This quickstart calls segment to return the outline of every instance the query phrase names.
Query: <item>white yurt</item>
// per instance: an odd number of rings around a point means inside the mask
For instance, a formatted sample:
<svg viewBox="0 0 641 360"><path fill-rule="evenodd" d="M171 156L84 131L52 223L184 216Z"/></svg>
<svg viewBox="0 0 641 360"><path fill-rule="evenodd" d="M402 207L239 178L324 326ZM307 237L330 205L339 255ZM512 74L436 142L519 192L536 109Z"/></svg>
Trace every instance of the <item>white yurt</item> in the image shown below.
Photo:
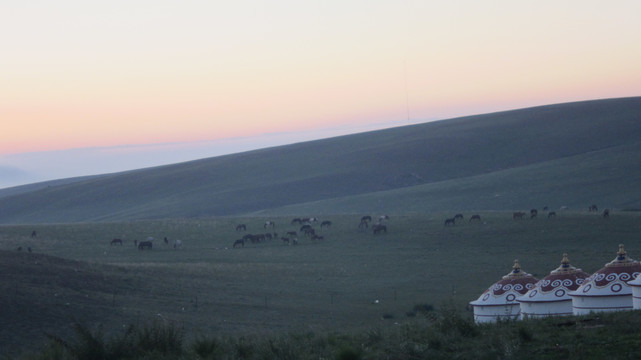
<svg viewBox="0 0 641 360"><path fill-rule="evenodd" d="M581 285L590 275L582 270L571 265L566 253L563 256L560 266L554 270L547 276L535 284L534 287L517 300L520 304L521 318L535 318L551 316L564 316L573 314L572 298L567 294L578 289Z"/></svg>
<svg viewBox="0 0 641 360"><path fill-rule="evenodd" d="M632 310L633 307L631 286L626 283L636 278L641 271L641 263L628 257L624 249L624 245L619 245L619 250L615 259L608 263L602 268L587 278L577 290L569 294L572 298L573 314L578 315L587 314L591 312L601 312L627 310Z"/></svg>
<svg viewBox="0 0 641 360"><path fill-rule="evenodd" d="M521 270L518 260L515 260L512 271L503 277L497 282L487 289L477 300L470 302L474 312L474 319L476 323L490 322L494 322L500 319L514 319L518 317L520 310L519 302L515 299L521 296L534 287L538 280L530 274Z"/></svg>
<svg viewBox="0 0 641 360"><path fill-rule="evenodd" d="M635 310L641 309L641 276L637 276L634 280L628 282L627 284L631 287L632 295L632 305Z"/></svg>
<svg viewBox="0 0 641 360"><path fill-rule="evenodd" d="M641 276L635 276L637 277L633 280L627 282L627 283L630 287L632 292L632 305L634 310L636 310L641 309Z"/></svg>

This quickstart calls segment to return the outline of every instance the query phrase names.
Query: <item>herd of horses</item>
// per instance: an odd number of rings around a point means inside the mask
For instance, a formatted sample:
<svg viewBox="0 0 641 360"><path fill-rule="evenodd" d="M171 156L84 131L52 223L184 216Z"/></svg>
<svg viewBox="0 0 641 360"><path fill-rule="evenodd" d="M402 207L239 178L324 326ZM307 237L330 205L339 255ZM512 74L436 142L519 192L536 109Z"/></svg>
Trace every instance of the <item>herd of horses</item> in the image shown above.
<svg viewBox="0 0 641 360"><path fill-rule="evenodd" d="M254 244L272 240L278 240L282 241L284 245L297 245L299 242L299 235L309 238L313 242L324 240L324 236L319 234L314 226L319 222L318 218L314 217L292 218L288 226L301 226L293 230L286 230L285 235L279 236L277 232L257 233L249 233L242 236L242 238L234 240L231 248L243 248L248 241ZM382 222L390 218L386 215L381 215L372 226L372 233L375 234L387 233L387 226ZM372 222L372 217L368 215L362 217L359 222L358 229L362 230L370 227L370 222ZM267 220L263 225L263 229L276 229L276 223L271 220ZM329 220L320 221L319 229L331 228L333 222ZM242 232L247 231L247 224L237 224L235 228L236 232Z"/></svg>
<svg viewBox="0 0 641 360"><path fill-rule="evenodd" d="M135 247L139 250L152 250L155 239L152 237L147 237L147 239L143 241L138 241L137 239L133 241ZM120 238L115 238L110 241L110 246L114 246L116 245L123 246L124 241ZM176 249L182 248L182 240L176 238L173 242L173 248ZM165 245L169 245L169 241L167 237L164 237L163 241Z"/></svg>
<svg viewBox="0 0 641 360"><path fill-rule="evenodd" d="M286 231L285 236L279 236L277 232L270 232L255 234L245 234L241 238L234 241L232 245L233 248L244 247L246 242L250 242L254 244L272 240L280 240L286 245L297 245L299 234L305 236L314 241L324 240L324 236L317 233L314 225L320 221L315 217L308 217L306 218L293 218L289 224L289 226L300 225L297 231L293 230ZM371 226L372 234L376 235L378 234L387 233L387 226L384 222L389 219L389 215L380 215ZM154 237L149 237L143 241L133 240L136 248L141 251L146 250L152 250L154 246ZM444 227L455 226L457 222L465 220L463 214L457 213L453 217L444 219ZM361 231L370 227L373 220L369 214L361 217L357 227ZM521 220L527 218L527 213L523 211L516 211L512 213L513 220ZM123 246L124 241L120 238L113 238L110 242L110 246ZM276 222L269 220L263 224L263 228L276 229ZM481 222L481 215L475 214L468 219L468 223ZM320 223L320 229L329 228L332 226L332 221L325 220ZM555 211L551 211L545 206L542 211L547 211L547 218L555 218L557 215ZM235 228L236 232L247 231L247 224L238 224ZM537 218L539 212L536 208L529 211L529 218L533 219ZM182 248L182 240L176 239L173 242L173 248L176 249ZM607 220L610 215L610 210L606 208L602 212L601 216ZM594 203L588 207L588 212L599 212L598 208ZM31 234L32 239L38 236L35 229ZM169 245L168 237L164 237L163 241L165 245ZM21 251L22 247L17 248ZM565 206L561 209L567 209ZM31 248L27 249L31 252Z"/></svg>
<svg viewBox="0 0 641 360"><path fill-rule="evenodd" d="M445 219L444 226L454 226L458 220L464 220L463 215L459 213L454 216L455 217ZM522 211L517 211L512 213L512 218L515 220L521 220L527 218L527 213ZM547 211L547 218L555 218L557 215L555 211L550 211L548 207L544 207L542 211ZM533 219L537 218L538 214L538 209L531 209L529 213L529 218ZM598 212L598 207L594 203L588 207L588 212ZM480 215L476 214L470 217L469 222L477 221L480 222L481 220ZM602 217L607 219L609 216L610 210L606 208L602 213ZM566 209L566 206L561 208Z"/></svg>
<svg viewBox="0 0 641 360"><path fill-rule="evenodd" d="M297 231L293 230L286 231L285 236L279 236L277 232L269 232L254 234L249 233L242 236L242 238L234 240L231 248L244 247L247 242L255 244L273 240L280 240L286 245L297 245L299 242L299 234L306 237L314 241L324 240L324 236L317 233L314 225L320 221L315 217L304 217L302 218L295 218L290 221L289 226L300 225ZM373 222L371 215L366 215L361 218L357 227L360 231L369 228L371 223L372 234L376 235L378 234L387 233L387 226L384 222L389 219L389 215L382 215ZM154 237L149 237L143 241L134 240L134 244L138 250L152 250L154 243ZM457 213L453 217L444 219L444 227L455 226L457 222L465 220L463 214ZM522 211L517 211L512 213L513 220L521 220L528 217L526 212ZM263 229L276 229L276 223L271 220L266 220L263 225ZM474 214L466 221L470 223L481 222L481 216L478 214ZM329 228L332 226L332 221L325 220L320 223L320 229ZM119 238L115 238L110 241L111 246L118 245L123 246L123 240ZM234 228L238 232L242 232L247 231L247 224L239 224ZM539 212L536 208L529 211L529 218L534 219L538 217ZM555 218L557 214L544 206L543 211L547 211L547 218ZM173 247L177 249L182 247L182 240L176 239L173 243ZM588 212L598 212L598 207L593 204L588 207ZM610 210L606 208L602 213L603 218L609 218ZM163 241L166 245L170 244L166 236ZM31 234L32 238L37 236L35 231Z"/></svg>

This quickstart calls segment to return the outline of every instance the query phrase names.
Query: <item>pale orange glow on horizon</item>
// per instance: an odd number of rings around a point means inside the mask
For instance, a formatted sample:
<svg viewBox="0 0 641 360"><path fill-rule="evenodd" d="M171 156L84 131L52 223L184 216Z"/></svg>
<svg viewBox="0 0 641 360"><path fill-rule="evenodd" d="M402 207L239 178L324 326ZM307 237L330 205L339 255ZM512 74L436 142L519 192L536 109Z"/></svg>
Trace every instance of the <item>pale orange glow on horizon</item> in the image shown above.
<svg viewBox="0 0 641 360"><path fill-rule="evenodd" d="M562 102L641 95L641 39L641 2L629 0L608 4L597 1L542 2L526 4L498 0L493 7L471 1L453 4L416 1L293 2L289 1L228 3L166 0L135 4L119 0L101 4L67 0L51 3L12 2L0 4L0 31L7 35L0 62L0 154L121 145L199 141L292 131L304 131L361 124L439 119Z"/></svg>

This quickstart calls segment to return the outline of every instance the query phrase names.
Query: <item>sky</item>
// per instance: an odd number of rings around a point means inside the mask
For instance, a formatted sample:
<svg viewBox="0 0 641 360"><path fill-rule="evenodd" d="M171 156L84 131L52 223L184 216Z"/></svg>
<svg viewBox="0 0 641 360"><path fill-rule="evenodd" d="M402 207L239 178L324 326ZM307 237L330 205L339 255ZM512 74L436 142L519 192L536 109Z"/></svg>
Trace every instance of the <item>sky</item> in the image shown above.
<svg viewBox="0 0 641 360"><path fill-rule="evenodd" d="M641 95L641 1L562 1L288 0L201 0L100 0L2 0L0 6L0 188L44 180L128 170L313 139L462 116L565 102Z"/></svg>

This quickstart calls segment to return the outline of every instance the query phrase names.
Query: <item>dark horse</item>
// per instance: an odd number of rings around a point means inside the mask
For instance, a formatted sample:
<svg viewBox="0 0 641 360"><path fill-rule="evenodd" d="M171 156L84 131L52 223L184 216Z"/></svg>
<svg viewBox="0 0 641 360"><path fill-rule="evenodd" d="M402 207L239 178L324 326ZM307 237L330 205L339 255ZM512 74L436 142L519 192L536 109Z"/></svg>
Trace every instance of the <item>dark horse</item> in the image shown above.
<svg viewBox="0 0 641 360"><path fill-rule="evenodd" d="M593 204L589 206L589 212L597 212L598 210L598 209L597 205Z"/></svg>
<svg viewBox="0 0 641 360"><path fill-rule="evenodd" d="M238 231L242 231L240 230L246 231L246 224L240 224L236 226L235 230Z"/></svg>
<svg viewBox="0 0 641 360"><path fill-rule="evenodd" d="M143 250L146 248L150 250L151 250L153 246L153 242L149 241L142 241L138 243L138 250Z"/></svg>
<svg viewBox="0 0 641 360"><path fill-rule="evenodd" d="M236 240L233 244L233 248L236 248L238 246L244 247L244 241L243 239L240 239Z"/></svg>
<svg viewBox="0 0 641 360"><path fill-rule="evenodd" d="M525 213L523 212L514 212L513 215L513 219L523 219L525 215Z"/></svg>
<svg viewBox="0 0 641 360"><path fill-rule="evenodd" d="M603 218L609 218L609 211L610 213L609 209L606 208L603 212Z"/></svg>
<svg viewBox="0 0 641 360"><path fill-rule="evenodd" d="M455 224L455 218L449 218L445 220L444 225L444 226L448 226L449 225L454 226Z"/></svg>
<svg viewBox="0 0 641 360"><path fill-rule="evenodd" d="M122 247L123 243L122 240L117 238L111 240L110 245L120 244Z"/></svg>
<svg viewBox="0 0 641 360"><path fill-rule="evenodd" d="M373 229L373 234L377 234L383 232L387 233L387 229L386 225L378 224L376 225L374 225L372 229Z"/></svg>
<svg viewBox="0 0 641 360"><path fill-rule="evenodd" d="M331 227L332 223L331 221L323 221L320 226L322 229L324 226Z"/></svg>
<svg viewBox="0 0 641 360"><path fill-rule="evenodd" d="M469 222L475 221L479 221L480 223L481 219L480 215L476 214L470 217Z"/></svg>

